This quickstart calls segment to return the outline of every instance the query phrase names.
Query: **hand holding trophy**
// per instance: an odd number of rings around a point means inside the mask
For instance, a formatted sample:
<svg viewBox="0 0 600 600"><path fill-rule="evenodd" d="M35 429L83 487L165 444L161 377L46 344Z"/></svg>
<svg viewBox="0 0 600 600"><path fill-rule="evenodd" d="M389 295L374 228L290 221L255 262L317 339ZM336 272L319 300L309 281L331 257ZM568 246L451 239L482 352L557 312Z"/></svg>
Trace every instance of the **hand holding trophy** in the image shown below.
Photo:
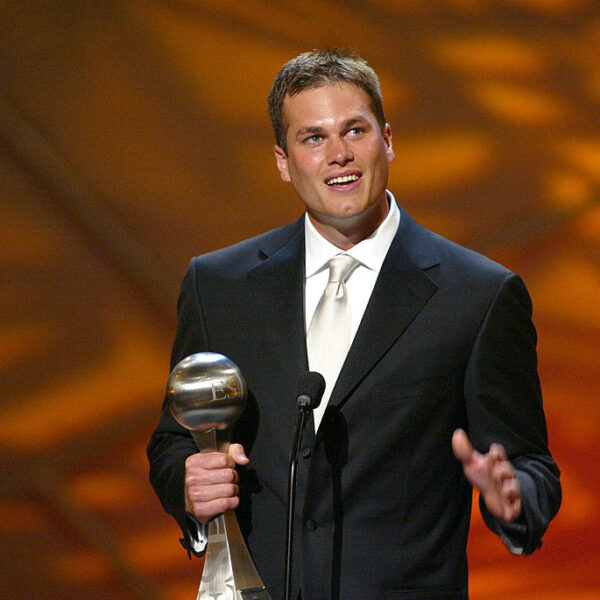
<svg viewBox="0 0 600 600"><path fill-rule="evenodd" d="M231 434L230 428L241 415L246 405L246 385L238 367L226 357L218 353L204 352L191 355L179 362L171 372L167 386L167 396L170 410L174 418L192 434L200 452L228 452ZM204 567L197 600L271 600L253 562L241 533L234 511L230 510L211 521L209 528L209 537Z"/></svg>

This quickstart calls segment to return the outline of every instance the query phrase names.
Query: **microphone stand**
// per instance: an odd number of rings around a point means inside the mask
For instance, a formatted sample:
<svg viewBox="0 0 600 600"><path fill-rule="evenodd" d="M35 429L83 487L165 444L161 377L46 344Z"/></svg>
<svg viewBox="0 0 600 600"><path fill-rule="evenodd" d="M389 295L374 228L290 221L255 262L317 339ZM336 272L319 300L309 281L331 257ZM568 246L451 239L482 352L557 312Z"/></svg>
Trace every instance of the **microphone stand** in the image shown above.
<svg viewBox="0 0 600 600"><path fill-rule="evenodd" d="M292 577L292 559L293 537L294 514L295 506L298 456L303 433L307 419L311 411L311 400L309 396L302 394L297 398L298 412L295 428L289 467L288 488L287 534L286 538L284 600L290 600Z"/></svg>

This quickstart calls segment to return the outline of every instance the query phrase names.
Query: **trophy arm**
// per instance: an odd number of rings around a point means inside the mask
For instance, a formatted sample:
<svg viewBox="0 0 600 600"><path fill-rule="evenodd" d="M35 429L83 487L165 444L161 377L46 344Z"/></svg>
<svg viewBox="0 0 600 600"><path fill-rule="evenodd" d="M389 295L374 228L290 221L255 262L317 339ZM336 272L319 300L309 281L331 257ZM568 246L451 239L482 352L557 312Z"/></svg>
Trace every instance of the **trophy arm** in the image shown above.
<svg viewBox="0 0 600 600"><path fill-rule="evenodd" d="M218 432L214 429L207 432L194 430L190 430L190 432L195 441L198 448L199 452L204 453L217 451L227 454L231 444L231 430L219 430Z"/></svg>

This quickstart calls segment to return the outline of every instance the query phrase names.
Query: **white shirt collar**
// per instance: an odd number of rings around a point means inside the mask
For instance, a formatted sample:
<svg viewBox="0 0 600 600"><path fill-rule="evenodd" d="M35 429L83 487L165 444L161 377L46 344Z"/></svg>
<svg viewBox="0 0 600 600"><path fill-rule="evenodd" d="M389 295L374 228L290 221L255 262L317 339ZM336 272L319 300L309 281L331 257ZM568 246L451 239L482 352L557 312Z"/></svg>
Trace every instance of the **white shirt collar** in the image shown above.
<svg viewBox="0 0 600 600"><path fill-rule="evenodd" d="M401 215L392 192L386 191L390 208L385 219L377 229L367 238L345 252L354 257L364 266L378 273L380 269L398 228ZM307 214L305 214L306 275L307 278L324 269L331 258L343 252L324 238L315 228Z"/></svg>

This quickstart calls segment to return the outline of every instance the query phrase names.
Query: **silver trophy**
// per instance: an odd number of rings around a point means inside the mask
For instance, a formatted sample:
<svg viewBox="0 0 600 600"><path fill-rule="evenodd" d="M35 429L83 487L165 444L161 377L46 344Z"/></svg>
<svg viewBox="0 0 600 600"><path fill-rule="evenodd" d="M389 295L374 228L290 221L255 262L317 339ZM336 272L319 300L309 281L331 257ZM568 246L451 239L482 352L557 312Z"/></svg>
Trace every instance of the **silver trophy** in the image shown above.
<svg viewBox="0 0 600 600"><path fill-rule="evenodd" d="M171 372L167 386L167 396L171 413L180 424L191 432L200 452L228 451L231 437L230 428L241 415L246 405L246 385L239 369L231 360L221 354L206 352L191 355L179 362ZM211 521L203 571L197 600L272 600L258 573L244 541L234 511L230 510Z"/></svg>

